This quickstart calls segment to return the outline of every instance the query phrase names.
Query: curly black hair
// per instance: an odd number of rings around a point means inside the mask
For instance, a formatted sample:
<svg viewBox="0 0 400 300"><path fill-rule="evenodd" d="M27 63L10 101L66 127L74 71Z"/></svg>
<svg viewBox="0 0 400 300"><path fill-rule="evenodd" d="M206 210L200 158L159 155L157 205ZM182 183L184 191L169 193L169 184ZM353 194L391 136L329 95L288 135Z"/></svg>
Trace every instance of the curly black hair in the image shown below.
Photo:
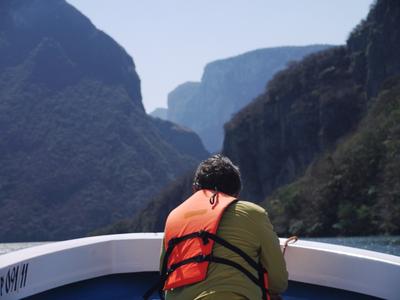
<svg viewBox="0 0 400 300"><path fill-rule="evenodd" d="M242 187L239 168L233 164L231 160L227 157L221 154L217 154L212 156L206 160L200 163L196 171L193 182L193 190L196 191L203 189L215 190L226 194L232 196L238 196Z"/></svg>

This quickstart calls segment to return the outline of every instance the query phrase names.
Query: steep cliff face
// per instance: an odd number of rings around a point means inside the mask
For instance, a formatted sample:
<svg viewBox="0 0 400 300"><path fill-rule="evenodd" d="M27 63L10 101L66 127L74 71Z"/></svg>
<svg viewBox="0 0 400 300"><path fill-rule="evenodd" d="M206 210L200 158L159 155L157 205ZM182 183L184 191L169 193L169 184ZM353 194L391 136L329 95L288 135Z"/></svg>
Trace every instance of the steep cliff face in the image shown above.
<svg viewBox="0 0 400 300"><path fill-rule="evenodd" d="M156 109L152 111L149 115L153 117L162 119L163 120L167 120L167 109L165 108L156 108Z"/></svg>
<svg viewBox="0 0 400 300"><path fill-rule="evenodd" d="M245 181L244 196L258 201L269 195L273 190L298 178L295 182L273 194L263 205L268 208L280 234L323 235L345 235L391 233L396 234L400 233L398 195L399 175L396 171L399 151L398 120L398 83L400 57L393 53L400 53L400 2L383 0L377 2L364 22L354 30L346 46L313 56L279 74L271 83L268 91L234 118L226 127L227 133L224 145L224 152L239 162ZM308 172L302 176L308 167Z"/></svg>
<svg viewBox="0 0 400 300"><path fill-rule="evenodd" d="M307 167L319 154L334 146L339 138L353 130L367 109L368 93L380 85L383 80L379 75L382 69L375 67L381 64L398 65L399 57L381 55L371 59L371 49L384 47L376 35L372 35L363 28L358 28L354 33L358 42L353 42L353 35L349 40L349 46L336 48L312 56L280 73L270 83L267 92L242 111L226 125L226 135L224 145L224 152L238 162L241 167L245 181L244 195L256 201L263 199L276 188L293 180L304 172ZM391 10L383 9L382 6L398 6L392 1L380 1L371 12L366 26L372 31L376 28L386 28L387 32L380 32L383 36L398 37L391 31L398 31L397 9ZM376 17L377 10L390 14L384 18ZM397 41L385 47L398 47ZM366 36L360 37L360 32L365 32ZM397 72L393 71L385 77ZM389 24L384 26L381 22Z"/></svg>
<svg viewBox="0 0 400 300"><path fill-rule="evenodd" d="M362 121L357 131L347 137L334 151L326 153L309 167L305 175L296 181L277 190L263 203L268 209L276 230L282 235L322 236L333 235L366 235L389 234L398 235L400 231L400 125L400 76L383 84L379 96L373 104L367 115Z"/></svg>
<svg viewBox="0 0 400 300"><path fill-rule="evenodd" d="M167 120L169 120L176 123L190 128L190 124L187 120L193 117L193 115L187 115L188 111L188 107L190 107L190 99L197 93L200 83L196 82L187 82L180 85L168 94L168 99Z"/></svg>
<svg viewBox="0 0 400 300"><path fill-rule="evenodd" d="M276 72L281 70L291 61L298 60L311 53L325 49L329 46L316 45L301 47L282 47L256 50L238 56L209 63L206 67L200 83L185 83L169 94L168 105L168 119L172 121L190 128L199 134L207 149L212 152L221 150L223 138L223 124L231 119L232 115L249 103L256 96L264 92L266 84Z"/></svg>
<svg viewBox="0 0 400 300"><path fill-rule="evenodd" d="M155 124L164 140L168 141L168 143L174 147L182 156L189 156L186 158L190 159L194 158L199 161L206 158L209 154L205 149L200 139L197 134L190 130L169 121L161 120L160 118L156 118L152 121Z"/></svg>
<svg viewBox="0 0 400 300"><path fill-rule="evenodd" d="M348 50L351 55L354 73L354 76L364 83L366 91L370 97L377 95L384 81L389 77L396 76L400 71L400 61L399 57L400 41L400 12L398 0L386 0L384 1L377 1L366 19L363 21L354 29L347 42Z"/></svg>
<svg viewBox="0 0 400 300"><path fill-rule="evenodd" d="M29 2L20 0L11 1L5 0L0 8L2 17L0 23L1 29L0 70L19 66L23 63L32 68L29 79L34 81L33 83L44 86L50 90L56 90L79 82L85 78L96 80L112 85L118 85L124 88L138 109L143 110L140 91L140 82L132 58L114 41L108 36L94 27L89 20L62 0L54 0L46 2L35 0Z"/></svg>
<svg viewBox="0 0 400 300"><path fill-rule="evenodd" d="M365 116L355 130L342 139L335 149L326 152L309 167L305 175L289 185L283 187L271 195L264 203L269 210L277 230L282 234L319 235L400 234L400 189L399 185L400 179L400 134L399 130L400 118L400 56L400 2L390 0L377 1L366 19L353 32L348 41L348 52L352 62L351 74L363 85L363 92L369 96L368 109Z"/></svg>
<svg viewBox="0 0 400 300"><path fill-rule="evenodd" d="M55 240L81 236L92 230L132 214L165 185L186 170L192 168L205 150L193 134L174 129L170 124L161 124L145 114L141 100L140 83L133 61L125 51L108 36L94 27L87 18L62 0L45 1L31 0L0 1L0 207L0 241ZM195 143L198 153L191 149L177 148L187 137L189 143ZM174 135L174 139L170 144L168 135Z"/></svg>
<svg viewBox="0 0 400 300"><path fill-rule="evenodd" d="M240 164L244 180L244 187L243 196L257 202L263 199L276 188L293 180L303 173L305 169L321 151L333 146L337 139L352 129L359 120L365 107L366 98L360 93L361 87L353 78L349 72L350 60L343 46L313 55L281 72L269 84L268 91L234 117L226 126L226 134L224 144L224 153Z"/></svg>

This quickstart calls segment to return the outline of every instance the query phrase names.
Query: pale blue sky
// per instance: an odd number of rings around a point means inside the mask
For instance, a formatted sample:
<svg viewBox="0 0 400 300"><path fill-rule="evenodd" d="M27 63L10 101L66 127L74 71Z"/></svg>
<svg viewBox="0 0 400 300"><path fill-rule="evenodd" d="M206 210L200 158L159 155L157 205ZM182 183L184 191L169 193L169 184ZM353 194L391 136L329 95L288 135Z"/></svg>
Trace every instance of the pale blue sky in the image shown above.
<svg viewBox="0 0 400 300"><path fill-rule="evenodd" d="M167 94L178 85L186 81L200 81L204 66L209 62L240 54L244 52L267 47L294 45L304 45L320 43L331 44L344 44L350 32L367 14L373 0L67 0L90 19L99 28L115 39L134 59L141 81L143 100L146 110L150 112L157 107L167 107Z"/></svg>

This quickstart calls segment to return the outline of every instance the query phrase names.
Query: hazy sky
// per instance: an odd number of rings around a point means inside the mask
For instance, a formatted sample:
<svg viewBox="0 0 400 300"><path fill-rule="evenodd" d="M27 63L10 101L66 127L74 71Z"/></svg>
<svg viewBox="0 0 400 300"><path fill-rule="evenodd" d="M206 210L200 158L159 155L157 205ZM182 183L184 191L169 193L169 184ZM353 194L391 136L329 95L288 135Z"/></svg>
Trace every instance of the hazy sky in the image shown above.
<svg viewBox="0 0 400 300"><path fill-rule="evenodd" d="M150 113L155 107L167 107L167 94L178 85L186 81L200 81L204 67L208 62L237 55L255 49L268 47L294 45L304 45L320 43L335 44L344 44L351 30L365 17L373 0L67 0L90 19L100 29L104 31L117 41L134 59L141 82L143 100L146 110Z"/></svg>

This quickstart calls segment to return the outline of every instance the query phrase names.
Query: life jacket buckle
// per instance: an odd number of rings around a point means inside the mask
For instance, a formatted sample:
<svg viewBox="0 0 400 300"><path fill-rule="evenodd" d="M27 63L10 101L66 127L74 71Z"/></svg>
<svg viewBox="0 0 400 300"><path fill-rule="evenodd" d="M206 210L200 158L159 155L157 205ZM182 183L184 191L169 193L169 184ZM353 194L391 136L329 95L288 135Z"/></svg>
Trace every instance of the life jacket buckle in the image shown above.
<svg viewBox="0 0 400 300"><path fill-rule="evenodd" d="M200 263L205 261L206 259L206 255L197 255L199 256L195 257L195 259L194 259L196 263Z"/></svg>
<svg viewBox="0 0 400 300"><path fill-rule="evenodd" d="M166 272L165 276L166 275L167 278L175 269L172 265Z"/></svg>
<svg viewBox="0 0 400 300"><path fill-rule="evenodd" d="M200 231L199 232L199 237L202 239L203 245L207 245L209 243L208 232L203 230L202 230Z"/></svg>
<svg viewBox="0 0 400 300"><path fill-rule="evenodd" d="M173 238L169 240L168 243L168 248L170 248L175 247L178 243L177 238Z"/></svg>

